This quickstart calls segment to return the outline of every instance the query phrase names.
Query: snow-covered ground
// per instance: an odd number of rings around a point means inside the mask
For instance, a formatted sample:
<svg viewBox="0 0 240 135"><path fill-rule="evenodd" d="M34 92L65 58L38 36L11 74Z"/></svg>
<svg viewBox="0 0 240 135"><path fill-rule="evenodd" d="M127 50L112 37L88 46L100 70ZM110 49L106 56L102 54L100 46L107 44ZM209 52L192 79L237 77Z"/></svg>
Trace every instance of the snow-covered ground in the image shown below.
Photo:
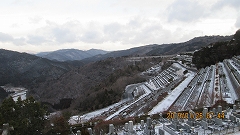
<svg viewBox="0 0 240 135"><path fill-rule="evenodd" d="M23 100L27 99L26 98L26 95L28 90L26 88L20 87L5 86L0 86L7 92L13 92L9 95L14 99L12 100L17 101L19 97Z"/></svg>
<svg viewBox="0 0 240 135"><path fill-rule="evenodd" d="M73 125L74 124L83 123L89 120L98 116L101 116L101 114L119 105L120 104L124 103L124 101L120 101L120 102L114 104L102 109L98 110L88 113L87 113L83 115L79 115L73 116L69 119L68 123L69 121L69 124Z"/></svg>
<svg viewBox="0 0 240 135"><path fill-rule="evenodd" d="M11 98L12 97L14 101L17 101L20 96L21 100L26 100L26 96L27 90L24 90L22 91L11 94Z"/></svg>
<svg viewBox="0 0 240 135"><path fill-rule="evenodd" d="M147 73L148 74L157 73L161 71L161 67L158 63L158 65L156 65L152 67L141 73L143 75Z"/></svg>
<svg viewBox="0 0 240 135"><path fill-rule="evenodd" d="M178 63L173 63L172 65L175 67L179 68L179 69L176 73L179 75L183 75L183 72L187 69Z"/></svg>
<svg viewBox="0 0 240 135"><path fill-rule="evenodd" d="M222 67L224 67L223 63L218 63L219 67L220 67L219 70L219 74L225 74L225 77L221 77L219 81L220 88L222 93L222 97L224 101L225 100L227 103L234 104L235 99L238 99L234 97L236 96L236 95L235 91L233 94L231 89L230 91L231 88L229 88L229 86L233 87L232 86L231 82L228 82L227 78L230 77L224 72L224 68Z"/></svg>
<svg viewBox="0 0 240 135"><path fill-rule="evenodd" d="M195 74L192 72L186 74L187 78L172 91L165 99L157 104L149 113L151 116L151 114L155 114L161 112L166 111L178 97L182 92L184 89L193 78L194 78Z"/></svg>
<svg viewBox="0 0 240 135"><path fill-rule="evenodd" d="M239 99L237 97L237 93L236 95L234 88L232 86L228 73L225 68L223 68L223 71L225 74L227 82L227 85L230 91L232 100L234 100ZM223 63L219 63L223 66L224 67L224 64Z"/></svg>

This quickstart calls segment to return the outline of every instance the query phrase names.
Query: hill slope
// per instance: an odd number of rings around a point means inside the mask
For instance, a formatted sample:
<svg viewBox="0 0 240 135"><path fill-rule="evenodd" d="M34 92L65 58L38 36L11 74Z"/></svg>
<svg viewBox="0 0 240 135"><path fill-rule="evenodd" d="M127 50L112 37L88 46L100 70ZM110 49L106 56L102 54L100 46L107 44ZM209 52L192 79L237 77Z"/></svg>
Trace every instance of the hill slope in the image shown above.
<svg viewBox="0 0 240 135"><path fill-rule="evenodd" d="M225 41L212 43L209 45L200 49L200 50L195 52L193 56L193 62L196 66L198 68L204 68L207 66L213 65L218 62L222 62L224 59L228 59L234 56L235 55L240 55L240 30L238 30L234 35L232 39L228 41Z"/></svg>
<svg viewBox="0 0 240 135"><path fill-rule="evenodd" d="M17 86L20 85L27 87L31 87L31 86L50 79L55 79L59 77L63 74L69 71L75 67L73 67L66 63L50 61L50 60L25 53L21 53L7 50L0 49L0 86L10 83Z"/></svg>

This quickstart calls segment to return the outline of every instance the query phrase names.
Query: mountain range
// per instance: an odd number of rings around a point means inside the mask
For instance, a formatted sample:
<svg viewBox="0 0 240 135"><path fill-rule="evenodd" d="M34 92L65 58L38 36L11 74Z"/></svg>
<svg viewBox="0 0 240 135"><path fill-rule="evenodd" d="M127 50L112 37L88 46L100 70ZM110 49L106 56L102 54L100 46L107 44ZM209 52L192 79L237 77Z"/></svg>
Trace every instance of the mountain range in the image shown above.
<svg viewBox="0 0 240 135"><path fill-rule="evenodd" d="M164 44L160 45L156 44L149 45L138 47L132 48L125 50L115 51L100 55L98 55L84 59L81 61L84 63L92 61L96 61L105 59L110 57L117 58L115 57L130 56L150 56L163 55L167 55L178 54L184 52L194 51L206 46L209 44L216 42L224 41L228 41L232 39L233 36L205 36L203 37L196 37L188 41L181 43Z"/></svg>
<svg viewBox="0 0 240 135"><path fill-rule="evenodd" d="M36 55L36 56L49 59L49 60L60 61L82 61L83 63L87 63L105 59L110 57L117 58L115 57L130 56L148 56L161 55L165 55L178 54L182 52L194 51L200 49L200 48L212 43L222 41L227 41L232 39L232 36L206 36L202 37L197 37L190 40L186 42L181 43L165 44L159 45L157 44L147 45L139 47L132 48L124 50L112 51L112 52L96 49L91 49L86 51L75 49L63 49L50 52L41 52L37 54Z"/></svg>
<svg viewBox="0 0 240 135"><path fill-rule="evenodd" d="M35 55L43 58L46 58L50 60L63 61L69 61L80 60L91 57L97 55L101 54L105 54L109 52L107 51L96 49L91 49L86 51L75 49L63 49L59 50L51 52L41 52Z"/></svg>

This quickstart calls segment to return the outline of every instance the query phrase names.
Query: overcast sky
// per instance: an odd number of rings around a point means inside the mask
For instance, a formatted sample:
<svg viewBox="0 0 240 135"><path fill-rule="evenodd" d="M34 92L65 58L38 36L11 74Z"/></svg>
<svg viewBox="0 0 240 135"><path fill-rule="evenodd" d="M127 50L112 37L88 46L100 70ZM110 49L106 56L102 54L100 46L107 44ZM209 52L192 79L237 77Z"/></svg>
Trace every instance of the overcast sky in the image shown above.
<svg viewBox="0 0 240 135"><path fill-rule="evenodd" d="M157 44L183 42L191 39L196 36L215 35L233 35L240 26L240 0L0 0L0 48L24 52L35 53L43 51L51 51L59 49L73 48L85 50L93 48L107 50L117 50L124 49L151 44Z"/></svg>

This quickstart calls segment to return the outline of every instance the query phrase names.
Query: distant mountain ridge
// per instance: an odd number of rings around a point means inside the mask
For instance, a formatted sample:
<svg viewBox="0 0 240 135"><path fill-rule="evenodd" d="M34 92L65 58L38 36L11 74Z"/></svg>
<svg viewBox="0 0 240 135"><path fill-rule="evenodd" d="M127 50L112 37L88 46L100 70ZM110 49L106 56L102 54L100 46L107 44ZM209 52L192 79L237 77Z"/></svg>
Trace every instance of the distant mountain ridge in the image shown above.
<svg viewBox="0 0 240 135"><path fill-rule="evenodd" d="M180 43L167 44L163 44L165 45L155 47L152 51L149 52L145 55L167 55L178 54L184 52L188 52L198 50L212 43L223 41L229 41L234 37L232 36L204 36L202 37L196 37L188 41Z"/></svg>
<svg viewBox="0 0 240 135"><path fill-rule="evenodd" d="M184 52L194 51L206 46L212 43L222 41L227 41L231 40L233 36L205 36L201 37L196 37L188 41L180 43L164 44L160 45L156 44L147 45L138 47L132 48L125 50L116 51L110 52L106 54L101 54L91 57L81 60L84 63L96 61L103 60L110 57L117 58L115 57L134 56L150 56L163 55L167 55L178 54Z"/></svg>
<svg viewBox="0 0 240 135"><path fill-rule="evenodd" d="M222 41L227 41L231 40L233 36L204 36L200 37L196 37L188 41L180 43L162 44L163 45L154 44L137 47L132 48L124 50L114 51L110 52L102 50L96 49L92 49L85 51L80 50L76 49L64 49L51 52L42 52L35 55L37 56L49 59L49 60L66 61L73 61L80 60L84 63L95 62L93 61L103 60L110 57L117 58L115 57L134 56L146 56L163 55L167 55L178 54L182 52L194 51L206 46L212 43Z"/></svg>
<svg viewBox="0 0 240 135"><path fill-rule="evenodd" d="M97 55L101 54L105 54L109 52L107 51L96 49L91 49L86 51L75 49L63 49L59 50L51 52L42 52L35 55L43 58L46 58L50 60L65 61L69 61L80 60Z"/></svg>

